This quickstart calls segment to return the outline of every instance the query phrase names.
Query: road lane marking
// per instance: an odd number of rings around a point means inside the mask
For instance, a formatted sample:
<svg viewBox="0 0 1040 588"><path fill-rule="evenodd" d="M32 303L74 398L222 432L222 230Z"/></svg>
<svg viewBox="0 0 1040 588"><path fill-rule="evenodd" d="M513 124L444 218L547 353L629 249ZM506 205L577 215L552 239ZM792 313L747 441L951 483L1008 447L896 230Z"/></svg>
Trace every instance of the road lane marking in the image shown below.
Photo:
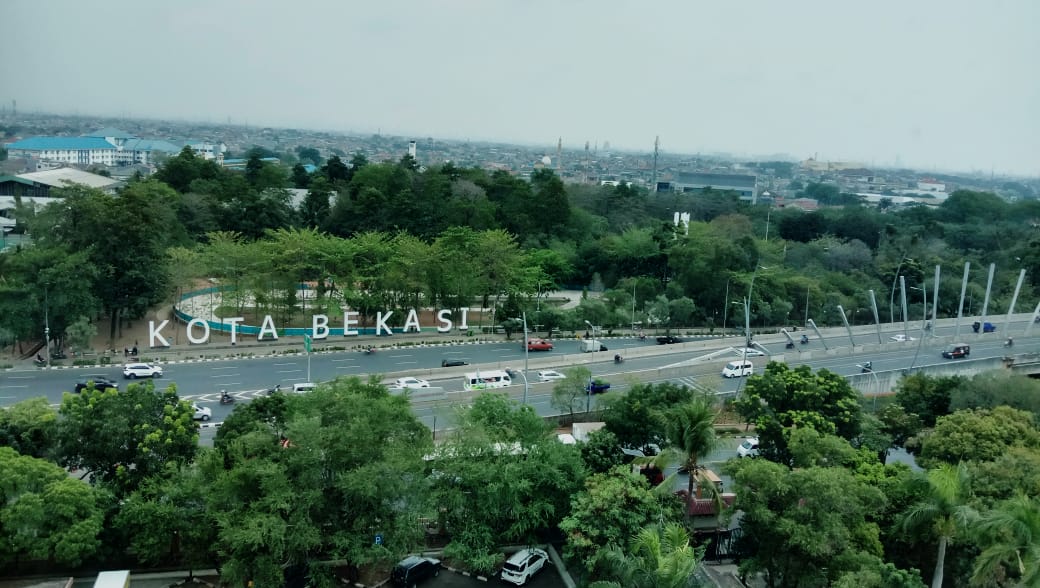
<svg viewBox="0 0 1040 588"><path fill-rule="evenodd" d="M399 362L396 363L400 364L415 364L418 362L414 361L403 361Z"/></svg>
<svg viewBox="0 0 1040 588"><path fill-rule="evenodd" d="M393 355L389 356L392 358L407 357L412 357L413 354L405 354L403 355Z"/></svg>
<svg viewBox="0 0 1040 588"><path fill-rule="evenodd" d="M286 373L295 373L303 371L302 369L294 369L292 370L277 370L276 373L281 373L279 374Z"/></svg>
<svg viewBox="0 0 1040 588"><path fill-rule="evenodd" d="M223 378L236 377L241 374L234 373L232 374L224 374L212 375L209 377L214 378Z"/></svg>
<svg viewBox="0 0 1040 588"><path fill-rule="evenodd" d="M26 385L3 385L5 386L0 386L0 389L17 388L27 388L30 386Z"/></svg>
<svg viewBox="0 0 1040 588"><path fill-rule="evenodd" d="M7 378L12 379L33 379L36 377L34 376L10 376Z"/></svg>
<svg viewBox="0 0 1040 588"><path fill-rule="evenodd" d="M209 369L216 370L225 370L240 369L236 366L226 366L224 367L212 367Z"/></svg>
<svg viewBox="0 0 1040 588"><path fill-rule="evenodd" d="M275 367L288 366L297 365L297 362L292 362L288 363L275 363L271 365Z"/></svg>

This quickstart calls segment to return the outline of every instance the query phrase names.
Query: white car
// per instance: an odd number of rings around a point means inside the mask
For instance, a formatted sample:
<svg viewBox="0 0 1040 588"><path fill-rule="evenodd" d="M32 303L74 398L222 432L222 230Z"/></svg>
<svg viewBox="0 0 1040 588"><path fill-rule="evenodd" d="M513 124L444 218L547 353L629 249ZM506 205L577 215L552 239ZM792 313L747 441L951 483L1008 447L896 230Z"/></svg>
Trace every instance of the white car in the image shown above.
<svg viewBox="0 0 1040 588"><path fill-rule="evenodd" d="M197 404L193 403L192 405L194 412L193 418L196 420L207 421L211 419L212 413L211 409L208 407L202 407Z"/></svg>
<svg viewBox="0 0 1040 588"><path fill-rule="evenodd" d="M558 371L550 370L536 372L541 382L546 382L565 379L567 377Z"/></svg>
<svg viewBox="0 0 1040 588"><path fill-rule="evenodd" d="M901 342L914 341L915 338L907 336L903 334L898 334L889 338L893 341L897 342Z"/></svg>
<svg viewBox="0 0 1040 588"><path fill-rule="evenodd" d="M750 457L757 457L759 453L759 440L756 436L755 438L747 438L737 447L737 457L741 458Z"/></svg>
<svg viewBox="0 0 1040 588"><path fill-rule="evenodd" d="M316 386L316 384L309 382L298 382L293 384L293 388L292 389L293 393L300 394L310 392L314 390Z"/></svg>
<svg viewBox="0 0 1040 588"><path fill-rule="evenodd" d="M749 347L747 348L740 348L734 349L734 353L738 356L742 357L746 355L748 357L764 356L765 354L761 351L754 348Z"/></svg>
<svg viewBox="0 0 1040 588"><path fill-rule="evenodd" d="M144 363L131 363L125 365L123 371L124 378L132 379L143 377L157 378L163 376L163 369L161 366Z"/></svg>
<svg viewBox="0 0 1040 588"><path fill-rule="evenodd" d="M393 385L394 387L412 389L427 388L431 387L428 381L412 377L397 378Z"/></svg>
<svg viewBox="0 0 1040 588"><path fill-rule="evenodd" d="M527 548L519 551L512 555L504 564L500 577L502 581L518 585L523 585L543 568L548 558L547 553L543 550L535 548Z"/></svg>

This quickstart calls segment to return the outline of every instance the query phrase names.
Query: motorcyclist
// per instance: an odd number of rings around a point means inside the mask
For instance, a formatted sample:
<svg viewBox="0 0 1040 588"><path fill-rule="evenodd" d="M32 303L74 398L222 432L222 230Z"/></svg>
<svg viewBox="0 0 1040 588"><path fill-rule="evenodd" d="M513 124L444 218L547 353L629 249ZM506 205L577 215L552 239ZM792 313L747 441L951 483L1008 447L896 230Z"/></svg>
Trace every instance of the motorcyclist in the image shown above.
<svg viewBox="0 0 1040 588"><path fill-rule="evenodd" d="M223 403L227 403L232 401L230 396L226 389L225 389L221 391L221 402Z"/></svg>
<svg viewBox="0 0 1040 588"><path fill-rule="evenodd" d="M1008 337L1005 343L1005 347L1011 347L1013 344L1013 339L1012 337Z"/></svg>
<svg viewBox="0 0 1040 588"><path fill-rule="evenodd" d="M803 334L801 337L801 341L800 339L801 344L807 344L809 341L807 335Z"/></svg>
<svg viewBox="0 0 1040 588"><path fill-rule="evenodd" d="M873 371L872 370L872 362L870 361L866 361L862 366L862 370L864 373Z"/></svg>
<svg viewBox="0 0 1040 588"><path fill-rule="evenodd" d="M614 362L617 364L619 364L623 361L621 356L619 355L621 354L615 354L614 358Z"/></svg>
<svg viewBox="0 0 1040 588"><path fill-rule="evenodd" d="M46 361L44 357L42 355L38 353L36 356L36 361L39 363L46 363Z"/></svg>

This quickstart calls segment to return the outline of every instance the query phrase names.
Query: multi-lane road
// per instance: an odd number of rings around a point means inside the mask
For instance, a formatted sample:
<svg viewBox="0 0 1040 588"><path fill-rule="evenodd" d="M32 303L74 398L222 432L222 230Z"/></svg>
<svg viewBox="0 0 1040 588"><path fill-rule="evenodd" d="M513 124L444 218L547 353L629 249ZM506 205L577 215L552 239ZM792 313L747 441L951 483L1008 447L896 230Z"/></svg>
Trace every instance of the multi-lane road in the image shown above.
<svg viewBox="0 0 1040 588"><path fill-rule="evenodd" d="M188 363L168 363L158 385L175 384L182 397L212 407L214 423L222 420L234 406L218 404L220 390L228 390L242 403L276 384L291 389L292 383L308 381L322 382L341 376L379 374L386 376L413 375L428 379L443 392L415 397L413 404L418 418L435 430L451 424L453 405L467 401L471 394L462 391L462 373L480 370L524 367L524 353L520 341L467 345L382 349L370 355L355 351L315 354L308 358L302 355L282 355ZM719 392L734 391L743 379L724 380L719 373L725 362L738 358L741 338L687 339L684 344L659 346L650 336L644 342L636 338L606 340L609 352L580 353L577 340L557 340L554 351L529 353L528 401L540 415L556 414L550 403L552 384L537 383L536 371L580 364L612 383L611 391L624 390L633 383L665 380ZM882 346L873 327L856 327L853 347L844 328L825 329L823 342L814 336L809 345L796 345L796 350L787 350L780 335L762 337L759 342L772 354L793 365L806 364L845 375L860 373L859 365L869 360L879 372L952 361L940 358L940 350L953 338L953 320L943 320L932 333L921 333L919 321L910 334L916 340L896 343L891 338L903 332L901 325L883 325ZM121 366L98 368L13 370L0 373L0 406L9 405L26 398L44 396L53 404L59 403L63 392L71 391L77 379L94 373L122 381ZM962 321L960 339L972 345L972 360L1007 355L1004 333L972 334L969 321ZM1028 323L1021 319L1012 323L1009 330L1015 337L1014 353L1040 352L1040 338L1024 336ZM451 368L439 368L443 359L461 359L471 365ZM521 379L506 391L519 400L525 389ZM749 357L759 371L769 357ZM621 366L612 362L615 352L626 358ZM791 333L796 339L805 331Z"/></svg>

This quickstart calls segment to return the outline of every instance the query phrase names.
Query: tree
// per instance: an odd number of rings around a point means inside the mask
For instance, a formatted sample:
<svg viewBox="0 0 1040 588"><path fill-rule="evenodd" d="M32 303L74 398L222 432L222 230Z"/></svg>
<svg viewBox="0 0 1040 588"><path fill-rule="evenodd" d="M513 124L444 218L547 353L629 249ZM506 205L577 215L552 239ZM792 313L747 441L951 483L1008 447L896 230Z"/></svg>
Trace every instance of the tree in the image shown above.
<svg viewBox="0 0 1040 588"><path fill-rule="evenodd" d="M307 227L318 227L323 226L327 223L330 212L330 200L332 193L331 187L325 178L319 176L310 185L309 190L301 205L300 212L301 222Z"/></svg>
<svg viewBox="0 0 1040 588"><path fill-rule="evenodd" d="M616 579L610 582L594 582L593 587L658 588L686 588L694 584L693 576L704 552L690 545L690 538L686 529L678 523L671 522L661 526L644 527L631 541L626 552L616 545L607 551L604 558L609 575Z"/></svg>
<svg viewBox="0 0 1040 588"><path fill-rule="evenodd" d="M1040 418L1040 383L1030 377L1002 371L996 371L977 375L969 379L964 379L951 391L950 402L950 410L957 410L967 408L993 408L1001 405L1033 413L1034 418Z"/></svg>
<svg viewBox="0 0 1040 588"><path fill-rule="evenodd" d="M421 539L421 529L416 520L424 507L421 481L432 445L429 431L413 416L406 396L392 396L377 381L352 378L333 381L305 395L283 395L284 409L278 418L238 424L234 433L223 437L217 451L203 454L199 461L208 507L217 529L222 579L238 584L252 578L257 585L283 585L287 575L296 571L327 580L324 561L339 558L356 566L387 557L386 547L373 545L373 534L382 533L395 554L407 551ZM265 411L256 411L255 416L264 420Z"/></svg>
<svg viewBox="0 0 1040 588"><path fill-rule="evenodd" d="M81 315L78 319L67 327L65 331L65 339L67 344L74 349L79 350L84 350L89 349L91 340L97 334L97 330L96 326L92 324L88 318Z"/></svg>
<svg viewBox="0 0 1040 588"><path fill-rule="evenodd" d="M867 562L874 561L882 555L878 525L872 520L873 514L884 507L885 497L878 489L858 480L844 468L832 467L789 470L786 466L762 460L750 460L732 465L736 497L735 510L743 511L741 545L750 555L739 565L742 573L763 572L768 586L829 586L847 572L859 570Z"/></svg>
<svg viewBox="0 0 1040 588"><path fill-rule="evenodd" d="M665 432L666 420L666 412L673 407L691 402L694 398L694 391L687 387L674 384L670 382L655 383L643 383L632 386L626 394L609 399L603 414L606 429L615 434L623 447L646 449L651 445L665 446L668 438Z"/></svg>
<svg viewBox="0 0 1040 588"><path fill-rule="evenodd" d="M304 189L308 188L311 182L311 177L302 163L296 163L292 169L292 179L293 187L300 189Z"/></svg>
<svg viewBox="0 0 1040 588"><path fill-rule="evenodd" d="M915 414L919 417L925 427L931 427L935 425L937 418L950 413L951 392L961 384L962 378L958 376L946 377L934 377L918 372L907 376L901 379L896 390L896 402L904 408L908 414Z"/></svg>
<svg viewBox="0 0 1040 588"><path fill-rule="evenodd" d="M61 565L76 566L94 556L101 546L99 538L104 524L104 515L101 498L91 486L70 478L63 469L47 461L17 454L12 448L0 447L0 469L4 474L0 479L0 565L9 570L20 561L33 559Z"/></svg>
<svg viewBox="0 0 1040 588"><path fill-rule="evenodd" d="M567 511L571 497L581 486L586 473L577 447L559 443L551 431L529 405L520 405L503 394L483 393L475 400L472 406L461 410L458 418L459 426L432 454L430 464L437 474L428 478L430 507L439 513L444 528L452 539L444 551L483 571L490 571L496 560L496 551L503 542L530 543L542 533L556 527Z"/></svg>
<svg viewBox="0 0 1040 588"><path fill-rule="evenodd" d="M1032 413L1016 410L1002 405L994 409L962 410L938 419L934 430L921 439L918 461L925 468L940 463L955 464L962 461L992 461L1004 454L1010 447L1019 446L1036 449L1040 447L1040 432L1037 431Z"/></svg>
<svg viewBox="0 0 1040 588"><path fill-rule="evenodd" d="M582 405L586 403L589 394L588 387L591 380L591 370L582 366L576 366L564 370L565 378L556 382L553 387L550 403L554 409L570 414L572 420L576 409L581 411Z"/></svg>
<svg viewBox="0 0 1040 588"><path fill-rule="evenodd" d="M664 511L662 505L652 492L645 478L624 467L618 467L605 474L597 474L589 477L583 490L572 497L570 514L558 525L568 538L563 552L565 557L584 566L587 571L594 572L609 548L627 545L642 528L658 521Z"/></svg>
<svg viewBox="0 0 1040 588"><path fill-rule="evenodd" d="M111 487L117 496L125 496L138 487L143 480L162 473L168 464L189 464L198 448L198 426L193 419L194 410L189 403L179 400L175 385L171 384L164 390L156 390L152 381L129 384L125 391L111 388L103 390L88 388L77 394L66 394L59 410L61 417L58 426L58 462L65 467L84 470L83 477L88 476Z"/></svg>
<svg viewBox="0 0 1040 588"><path fill-rule="evenodd" d="M835 435L850 440L859 435L861 411L859 392L852 388L846 379L825 369L813 373L809 366L802 365L792 369L783 363L770 362L762 375L754 375L748 378L746 389L733 406L749 422L755 423L759 432L760 453L772 461L789 465L791 457L787 444L790 429L794 427L810 427L821 433Z"/></svg>
<svg viewBox="0 0 1040 588"><path fill-rule="evenodd" d="M908 570L900 569L891 563L883 562L878 559L865 565L855 572L849 572L841 576L835 584L835 588L926 588L918 570L913 568Z"/></svg>
<svg viewBox="0 0 1040 588"><path fill-rule="evenodd" d="M213 517L208 507L207 482L199 466L192 464L174 466L165 475L146 479L140 487L124 500L114 521L116 528L129 538L129 544L138 559L152 565L174 562L194 568L218 565L217 548L217 529L213 524Z"/></svg>
<svg viewBox="0 0 1040 588"><path fill-rule="evenodd" d="M710 453L717 445L718 441L714 427L717 411L707 397L700 396L668 411L665 421L665 433L670 449L681 457L683 468L689 473L687 497L692 498L695 494L694 489L697 488L696 496L700 498L701 483L713 484L705 478L699 461Z"/></svg>
<svg viewBox="0 0 1040 588"><path fill-rule="evenodd" d="M983 549L976 559L972 581L980 584L995 578L1010 578L1019 586L1040 586L1040 505L1034 497L1019 494L1012 498L983 513L973 529L980 537Z"/></svg>
<svg viewBox="0 0 1040 588"><path fill-rule="evenodd" d="M623 465L625 456L621 449L616 436L605 428L593 431L589 435L587 441L579 445L582 459L588 471L594 474L606 473L615 467Z"/></svg>
<svg viewBox="0 0 1040 588"><path fill-rule="evenodd" d="M963 464L954 465L943 464L927 473L928 488L926 494L904 514L901 524L905 531L916 531L923 530L937 541L937 558L931 584L932 588L941 588L943 584L943 576L947 546L964 533L977 518L977 513L970 505L972 496L970 476L967 467Z"/></svg>
<svg viewBox="0 0 1040 588"><path fill-rule="evenodd" d="M25 456L40 458L48 457L53 453L57 426L57 413L50 407L46 398L41 397L24 400L0 410L0 446L9 447Z"/></svg>

